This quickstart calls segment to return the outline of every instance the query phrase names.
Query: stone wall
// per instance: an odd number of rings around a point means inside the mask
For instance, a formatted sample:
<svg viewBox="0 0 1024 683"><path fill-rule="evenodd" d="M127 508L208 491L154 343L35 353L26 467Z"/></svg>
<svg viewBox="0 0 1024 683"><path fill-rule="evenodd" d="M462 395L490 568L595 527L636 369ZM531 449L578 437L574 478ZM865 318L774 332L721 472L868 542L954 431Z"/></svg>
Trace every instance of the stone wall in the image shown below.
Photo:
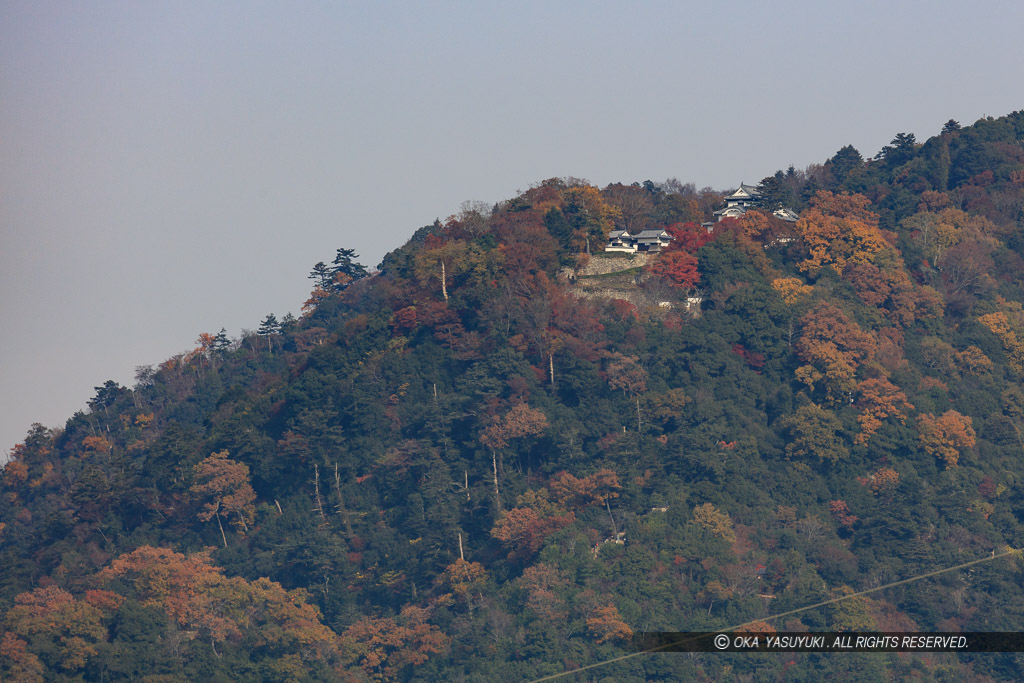
<svg viewBox="0 0 1024 683"><path fill-rule="evenodd" d="M598 275L616 272L646 265L650 256L644 252L630 255L602 256L592 256L587 265L576 273L578 275Z"/></svg>
<svg viewBox="0 0 1024 683"><path fill-rule="evenodd" d="M607 300L618 299L627 301L640 309L648 308L657 304L640 289L628 290L603 287L587 287L585 288L577 288L574 293L581 298L594 299L605 299Z"/></svg>

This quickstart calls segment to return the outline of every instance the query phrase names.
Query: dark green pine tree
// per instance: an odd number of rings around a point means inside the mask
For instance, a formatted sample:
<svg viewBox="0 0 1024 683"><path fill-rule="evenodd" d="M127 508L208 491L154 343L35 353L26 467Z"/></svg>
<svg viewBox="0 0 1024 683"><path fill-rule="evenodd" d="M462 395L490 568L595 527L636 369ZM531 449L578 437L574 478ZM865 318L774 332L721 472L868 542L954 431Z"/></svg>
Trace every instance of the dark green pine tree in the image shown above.
<svg viewBox="0 0 1024 683"><path fill-rule="evenodd" d="M281 329L281 326L273 312L265 317L256 333L262 336L266 336L279 333Z"/></svg>
<svg viewBox="0 0 1024 683"><path fill-rule="evenodd" d="M860 167L863 163L863 158L859 151L851 145L846 145L837 152L825 165L831 170L833 177L838 184L842 183L852 171Z"/></svg>
<svg viewBox="0 0 1024 683"><path fill-rule="evenodd" d="M368 275L368 269L354 260L359 257L353 249L339 248L330 271L330 286L337 291L343 290L351 283Z"/></svg>
<svg viewBox="0 0 1024 683"><path fill-rule="evenodd" d="M883 160L888 168L893 169L913 159L917 148L915 135L911 133L898 133L888 145L884 146L878 155L879 159Z"/></svg>
<svg viewBox="0 0 1024 683"><path fill-rule="evenodd" d="M222 327L218 334L214 337L213 344L213 349L216 351L226 351L231 344L231 341L226 332L226 329Z"/></svg>
<svg viewBox="0 0 1024 683"><path fill-rule="evenodd" d="M273 346L272 337L281 333L281 325L272 312L264 319L257 330L257 335L266 338L269 352L273 354Z"/></svg>
<svg viewBox="0 0 1024 683"><path fill-rule="evenodd" d="M322 261L315 264L308 277L314 281L317 287L325 290L329 288L333 277L332 270Z"/></svg>

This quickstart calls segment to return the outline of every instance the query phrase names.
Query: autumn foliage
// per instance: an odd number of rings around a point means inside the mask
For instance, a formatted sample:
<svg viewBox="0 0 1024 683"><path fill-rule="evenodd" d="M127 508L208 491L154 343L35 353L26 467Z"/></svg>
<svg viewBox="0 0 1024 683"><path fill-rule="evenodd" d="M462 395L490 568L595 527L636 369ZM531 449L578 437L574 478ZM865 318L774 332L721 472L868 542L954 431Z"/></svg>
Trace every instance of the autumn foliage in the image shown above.
<svg viewBox="0 0 1024 683"><path fill-rule="evenodd" d="M229 459L227 451L219 451L206 458L195 467L195 481L191 490L198 500L205 501L197 516L203 522L217 517L220 524L220 517L225 517L242 529L247 529L253 518L255 494L249 482L249 471L247 465Z"/></svg>
<svg viewBox="0 0 1024 683"><path fill-rule="evenodd" d="M963 450L974 447L976 435L972 425L972 419L954 410L950 410L937 417L930 413L925 413L918 416L918 429L922 446L925 451L945 462L947 468L955 467Z"/></svg>
<svg viewBox="0 0 1024 683"><path fill-rule="evenodd" d="M502 516L491 530L491 535L508 549L510 557L519 558L530 557L538 551L549 536L571 524L575 519L575 513L568 511L550 500L545 489L538 491L529 491L518 499L517 505Z"/></svg>
<svg viewBox="0 0 1024 683"><path fill-rule="evenodd" d="M761 209L711 224L723 195L673 180L597 187L576 178L552 178L499 203L473 203L420 229L369 273L341 250L333 265L313 266L314 292L299 318L268 316L257 332L202 334L195 350L138 370L134 389L109 381L61 427L32 426L0 472L0 680L253 680L286 681L532 680L578 669L595 679L717 680L729 673L717 657L686 657L610 662L633 629L748 623L747 632L771 628L753 621L838 597L842 600L771 623L781 631L863 629L967 632L1022 621L1018 561L997 550L1019 540L1020 452L1024 437L1024 245L1020 232L1024 114L965 127L952 122L924 146L904 134L870 162L850 146L822 165L780 172L761 182ZM859 659L788 657L744 662L739 678L793 680L934 678L997 679L1007 674L1001 658L874 659L866 675ZM942 591L903 590L893 604L858 599L854 594L895 579L978 561L992 562ZM674 237L665 251L635 257L599 253L612 231L662 227ZM790 223L766 212L790 206L800 219Z"/></svg>
<svg viewBox="0 0 1024 683"><path fill-rule="evenodd" d="M980 316L977 320L999 338L1005 351L1010 368L1019 376L1024 376L1024 344L1019 333L1022 326L1021 321L1024 315L1018 311L1014 320L1007 312L997 311Z"/></svg>
<svg viewBox="0 0 1024 683"><path fill-rule="evenodd" d="M507 448L511 440L531 436L541 435L547 427L548 423L546 416L540 411L532 408L525 404L517 404L501 417L496 419L482 433L480 439L484 445L494 449Z"/></svg>
<svg viewBox="0 0 1024 683"><path fill-rule="evenodd" d="M364 617L347 628L340 636L339 645L342 661L349 666L357 665L370 680L381 681L401 680L401 672L407 668L423 664L433 654L441 653L447 648L449 640L436 626L426 622L429 614L425 609L410 606L403 609L397 617Z"/></svg>
<svg viewBox="0 0 1024 683"><path fill-rule="evenodd" d="M633 633L632 629L623 621L617 608L613 605L605 605L595 609L593 615L586 620L588 630L595 635L598 643L603 643L611 641L624 641L630 638Z"/></svg>
<svg viewBox="0 0 1024 683"><path fill-rule="evenodd" d="M905 423L908 410L913 410L914 406L908 402L904 392L884 378L872 378L858 384L856 406L860 412L857 419L863 431L854 438L856 444L865 444L882 425L884 419L893 418Z"/></svg>
<svg viewBox="0 0 1024 683"><path fill-rule="evenodd" d="M102 610L84 601L76 599L72 594L56 586L47 586L17 596L13 607L8 611L6 619L8 627L13 634L31 642L45 641L49 646L45 649L53 654L49 663L62 670L70 672L82 669L90 657L98 654L97 645L106 639L106 629L103 624L104 614ZM17 641L5 641L9 648L17 649Z"/></svg>
<svg viewBox="0 0 1024 683"><path fill-rule="evenodd" d="M888 467L882 467L866 476L857 478L858 483L868 487L871 492L876 495L892 491L899 484L900 476L896 470Z"/></svg>
<svg viewBox="0 0 1024 683"><path fill-rule="evenodd" d="M712 534L730 543L734 542L736 538L731 518L728 514L720 511L711 503L705 503L695 507L693 511L693 522L708 531Z"/></svg>
<svg viewBox="0 0 1024 683"><path fill-rule="evenodd" d="M796 371L797 379L813 389L818 385L823 385L828 399L833 402L844 400L856 390L855 374L860 364L872 356L876 348L874 337L865 332L840 309L830 303L820 302L800 319L801 331L795 345L798 357L807 364Z"/></svg>
<svg viewBox="0 0 1024 683"><path fill-rule="evenodd" d="M682 289L692 289L699 280L696 251L710 240L711 236L705 228L692 223L670 225L666 230L672 238L672 242L657 257L649 267L651 273L664 279L673 285Z"/></svg>
<svg viewBox="0 0 1024 683"><path fill-rule="evenodd" d="M772 286L780 295L787 304L794 304L806 297L813 291L813 287L804 283L801 279L793 277L786 277L784 278L777 278L772 281Z"/></svg>
<svg viewBox="0 0 1024 683"><path fill-rule="evenodd" d="M810 209L803 212L794 227L809 252L809 257L798 266L804 271L816 271L825 266L831 266L840 274L848 263L871 263L888 244L878 227L878 216L869 210L869 200L861 195L835 194L822 190L812 200Z"/></svg>
<svg viewBox="0 0 1024 683"><path fill-rule="evenodd" d="M198 632L215 643L230 640L243 639L252 646L275 652L316 645L329 646L333 641L334 634L320 622L319 609L306 603L306 594L303 590L288 591L265 577L250 582L240 577L226 577L203 553L187 557L167 549L144 546L129 554L119 557L100 573L100 578L114 585L130 585L132 594L144 605L159 608L181 629Z"/></svg>
<svg viewBox="0 0 1024 683"><path fill-rule="evenodd" d="M618 497L620 486L617 474L609 469L602 469L583 478L578 478L567 472L561 472L554 476L549 484L551 493L556 502L568 509L581 509L590 505L603 505L608 499Z"/></svg>

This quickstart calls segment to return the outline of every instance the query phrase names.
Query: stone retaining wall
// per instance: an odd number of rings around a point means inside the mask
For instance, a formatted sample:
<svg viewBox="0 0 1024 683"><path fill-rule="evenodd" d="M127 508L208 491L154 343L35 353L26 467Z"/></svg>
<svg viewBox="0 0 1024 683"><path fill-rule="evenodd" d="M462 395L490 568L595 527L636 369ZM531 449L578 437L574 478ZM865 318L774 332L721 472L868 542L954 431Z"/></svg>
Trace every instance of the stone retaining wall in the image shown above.
<svg viewBox="0 0 1024 683"><path fill-rule="evenodd" d="M577 272L577 276L582 275L599 275L621 271L646 265L651 255L644 253L638 253L631 255L614 256L604 257L595 256L590 259L588 264Z"/></svg>

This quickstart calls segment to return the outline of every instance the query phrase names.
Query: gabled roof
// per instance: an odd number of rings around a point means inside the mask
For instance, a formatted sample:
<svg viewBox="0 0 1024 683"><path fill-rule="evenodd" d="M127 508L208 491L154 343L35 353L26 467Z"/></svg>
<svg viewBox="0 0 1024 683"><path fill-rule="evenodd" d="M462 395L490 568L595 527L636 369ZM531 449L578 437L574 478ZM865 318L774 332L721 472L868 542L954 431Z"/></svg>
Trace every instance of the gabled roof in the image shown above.
<svg viewBox="0 0 1024 683"><path fill-rule="evenodd" d="M756 186L747 185L741 182L741 184L739 188L731 194L726 197L726 199L757 198L760 194Z"/></svg>
<svg viewBox="0 0 1024 683"><path fill-rule="evenodd" d="M668 233L663 229L647 229L642 231L635 236L638 239L656 239L662 237L667 237Z"/></svg>

